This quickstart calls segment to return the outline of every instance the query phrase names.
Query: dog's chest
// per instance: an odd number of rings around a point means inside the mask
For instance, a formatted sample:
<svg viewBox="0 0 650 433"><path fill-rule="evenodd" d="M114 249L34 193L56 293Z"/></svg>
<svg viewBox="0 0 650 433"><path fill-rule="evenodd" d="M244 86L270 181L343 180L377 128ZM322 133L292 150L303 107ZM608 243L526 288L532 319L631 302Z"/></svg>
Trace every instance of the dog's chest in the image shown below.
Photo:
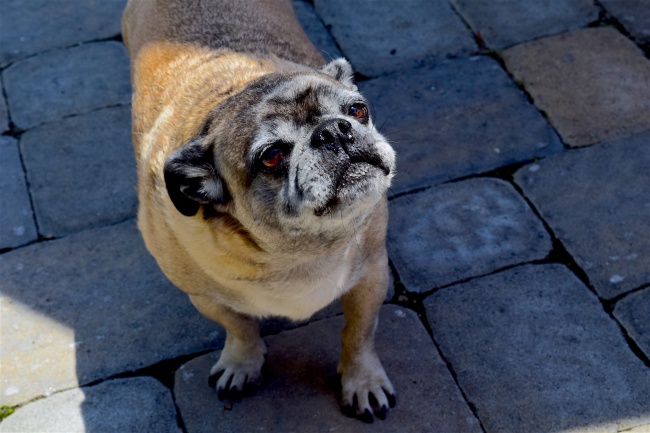
<svg viewBox="0 0 650 433"><path fill-rule="evenodd" d="M252 313L260 316L282 316L297 320L308 318L321 309L325 307L350 289L358 280L362 270L358 267L353 265L352 252L349 250L335 259L316 261L307 265L291 267L282 277L265 279L252 287L243 288L251 308L256 312Z"/></svg>

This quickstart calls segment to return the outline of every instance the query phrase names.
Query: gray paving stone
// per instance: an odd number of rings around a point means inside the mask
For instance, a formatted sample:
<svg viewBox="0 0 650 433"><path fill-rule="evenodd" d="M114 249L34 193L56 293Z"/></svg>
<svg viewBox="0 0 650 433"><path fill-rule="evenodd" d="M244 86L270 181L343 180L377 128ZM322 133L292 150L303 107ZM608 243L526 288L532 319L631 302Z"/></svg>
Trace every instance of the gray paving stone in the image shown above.
<svg viewBox="0 0 650 433"><path fill-rule="evenodd" d="M647 195L650 188L650 146L650 132L558 155L520 169L514 178L577 263L588 275L590 282L601 296L610 298L650 282L650 246L647 241L650 237L650 200Z"/></svg>
<svg viewBox="0 0 650 433"><path fill-rule="evenodd" d="M84 232L58 240L35 244L0 255L1 294L0 299L0 361L2 368L0 379L0 405L16 405L44 395L150 365L159 361L222 346L224 334L221 328L199 315L183 293L168 282L146 250L133 220L119 225Z"/></svg>
<svg viewBox="0 0 650 433"><path fill-rule="evenodd" d="M0 225L0 249L16 247L32 241L38 238L29 197L16 140L5 136L0 136L0 217L2 221Z"/></svg>
<svg viewBox="0 0 650 433"><path fill-rule="evenodd" d="M109 381L91 387L77 388L59 393L46 399L40 400L22 407L0 424L0 432L7 433L37 432L42 433L113 432L117 433L132 432L181 433L180 429L177 425L174 406L170 392L159 382L149 376Z"/></svg>
<svg viewBox="0 0 650 433"><path fill-rule="evenodd" d="M534 100L535 105L546 113L551 122L569 146L584 146L644 131L650 128L650 62L632 42L611 27L599 27L580 30L516 46L503 52L503 57L507 68L517 80L521 81Z"/></svg>
<svg viewBox="0 0 650 433"><path fill-rule="evenodd" d="M129 62L123 44L110 41L86 44L72 48L53 51L15 63L3 71L3 80L13 121L18 128L27 129L43 123L54 121L68 115L81 113L108 106L130 103L131 95L129 72Z"/></svg>
<svg viewBox="0 0 650 433"><path fill-rule="evenodd" d="M543 226L512 186L500 180L484 178L468 180L456 183L443 185L419 193L402 196L390 202L390 217L388 235L388 246L389 256L397 269L402 283L411 291L425 291L471 277L481 275L503 267L546 257L551 249L551 240Z"/></svg>
<svg viewBox="0 0 650 433"><path fill-rule="evenodd" d="M638 292L629 295L617 302L614 311L615 317L620 321L627 331L629 335L644 352L650 358L650 320L647 319L650 315L650 287Z"/></svg>
<svg viewBox="0 0 650 433"><path fill-rule="evenodd" d="M305 32L314 45L318 48L326 61L338 58L343 56L326 29L324 25L316 13L313 6L304 0L294 0L293 4L297 16Z"/></svg>
<svg viewBox="0 0 650 433"><path fill-rule="evenodd" d="M4 95L4 92L1 92L2 88L2 84L0 80L0 133L9 130L9 116Z"/></svg>
<svg viewBox="0 0 650 433"><path fill-rule="evenodd" d="M113 37L120 33L120 18L127 0L30 0L27 5L24 0L3 0L0 20L0 66L38 52L68 46L81 42Z"/></svg>
<svg viewBox="0 0 650 433"><path fill-rule="evenodd" d="M475 57L468 60L458 60L427 69L416 70L360 83L360 88L371 102L374 120L381 132L385 133L397 151L397 175L391 188L391 194L459 177L495 169L502 166L558 152L562 149L562 144L553 130L496 62L486 57Z"/></svg>
<svg viewBox="0 0 650 433"><path fill-rule="evenodd" d="M47 237L58 237L85 229L122 221L135 216L137 208L136 185L136 170L131 141L131 115L129 106L100 110L66 119L29 130L22 135L20 143L33 200L35 211L41 234Z"/></svg>
<svg viewBox="0 0 650 433"><path fill-rule="evenodd" d="M477 48L472 35L445 0L396 0L377 2L353 2L345 0L315 0L316 10L329 28L344 54L350 60L357 71L366 76L376 76L434 62L452 56L465 55Z"/></svg>
<svg viewBox="0 0 650 433"><path fill-rule="evenodd" d="M175 397L188 433L253 431L358 432L417 432L430 431L472 433L481 431L479 424L465 404L452 378L423 327L413 312L394 306L384 306L381 312L376 345L383 363L397 391L398 406L390 411L386 420L369 425L345 417L340 411L338 401L338 378L336 373L339 351L339 340L343 322L341 317L319 321L298 329L266 338L269 349L267 362L270 372L257 392L234 403L232 410L225 410L223 403L218 401L215 391L206 385L208 372L219 353L214 353L192 360L176 372Z"/></svg>
<svg viewBox="0 0 650 433"><path fill-rule="evenodd" d="M442 352L456 373L457 379L469 401L475 405L478 416L487 432L566 433L618 433L633 428L643 432L650 428L650 370L633 353L627 345L617 326L605 312L596 298L570 271L559 265L528 265L438 291L425 300L427 316Z"/></svg>
<svg viewBox="0 0 650 433"><path fill-rule="evenodd" d="M592 0L557 0L551 1L521 0L480 1L472 0L449 0L467 21L474 31L480 33L487 46L494 49L500 49L526 41L563 32L568 30L580 28L598 19L599 11Z"/></svg>
<svg viewBox="0 0 650 433"><path fill-rule="evenodd" d="M600 1L609 13L614 16L639 43L646 44L650 44L650 9L646 0L602 0Z"/></svg>

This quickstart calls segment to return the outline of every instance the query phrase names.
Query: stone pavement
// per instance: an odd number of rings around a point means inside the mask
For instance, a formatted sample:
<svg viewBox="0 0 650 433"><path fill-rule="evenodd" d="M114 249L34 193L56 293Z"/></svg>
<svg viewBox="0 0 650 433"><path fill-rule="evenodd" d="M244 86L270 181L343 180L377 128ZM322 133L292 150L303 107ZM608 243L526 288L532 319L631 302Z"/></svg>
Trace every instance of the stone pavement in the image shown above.
<svg viewBox="0 0 650 433"><path fill-rule="evenodd" d="M391 190L388 245L393 287L381 314L376 345L398 392L398 403L385 420L369 425L344 417L338 408L336 367L342 318L336 302L305 324L271 319L262 326L270 352L263 387L243 400L221 403L207 384L208 371L224 343L224 330L198 315L185 296L167 281L145 249L136 227L135 167L131 150L128 60L118 33L123 0L1 0L0 9L0 403L4 415L0 432L312 432L347 431L498 433L650 432L650 10L647 0L390 0L381 2L337 0L295 1L296 9L310 37L328 59L344 54L357 69L360 89L372 100L375 121L397 149L399 173Z"/></svg>

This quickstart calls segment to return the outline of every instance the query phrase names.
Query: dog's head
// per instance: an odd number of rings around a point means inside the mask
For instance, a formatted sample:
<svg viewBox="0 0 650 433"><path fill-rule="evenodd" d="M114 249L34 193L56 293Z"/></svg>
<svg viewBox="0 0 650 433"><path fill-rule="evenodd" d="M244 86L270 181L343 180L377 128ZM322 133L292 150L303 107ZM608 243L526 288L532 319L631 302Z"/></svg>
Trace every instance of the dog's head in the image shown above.
<svg viewBox="0 0 650 433"><path fill-rule="evenodd" d="M204 218L216 218L227 213L256 237L311 234L360 223L364 217L385 195L395 171L395 152L374 126L366 101L353 84L352 67L343 59L337 59L319 70L267 75L251 83L242 91L229 97L212 110L201 133L169 156L164 167L165 182L170 197L177 210L187 216L195 216L202 207Z"/></svg>

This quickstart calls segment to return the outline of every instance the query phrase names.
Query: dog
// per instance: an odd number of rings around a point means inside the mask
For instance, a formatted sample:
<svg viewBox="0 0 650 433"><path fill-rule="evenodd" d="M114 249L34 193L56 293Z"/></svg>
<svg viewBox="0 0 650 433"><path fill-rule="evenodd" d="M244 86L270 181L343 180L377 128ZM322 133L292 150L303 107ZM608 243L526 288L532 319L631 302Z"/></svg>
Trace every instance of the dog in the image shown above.
<svg viewBox="0 0 650 433"><path fill-rule="evenodd" d="M138 170L138 224L146 245L169 280L186 293L199 312L222 325L228 334L219 359L209 373L220 399L236 397L259 384L267 347L259 335L258 319L273 315L302 321L341 296L345 322L338 370L341 380L341 406L346 415L373 422L373 415L382 419L395 403L395 391L373 347L378 313L388 290L388 262L385 244L388 217L387 192L395 172L395 152L373 124L367 102L355 87L352 67L343 57L327 63L309 40L295 17L291 0L129 0L122 19L123 38L131 59L133 141Z"/></svg>

